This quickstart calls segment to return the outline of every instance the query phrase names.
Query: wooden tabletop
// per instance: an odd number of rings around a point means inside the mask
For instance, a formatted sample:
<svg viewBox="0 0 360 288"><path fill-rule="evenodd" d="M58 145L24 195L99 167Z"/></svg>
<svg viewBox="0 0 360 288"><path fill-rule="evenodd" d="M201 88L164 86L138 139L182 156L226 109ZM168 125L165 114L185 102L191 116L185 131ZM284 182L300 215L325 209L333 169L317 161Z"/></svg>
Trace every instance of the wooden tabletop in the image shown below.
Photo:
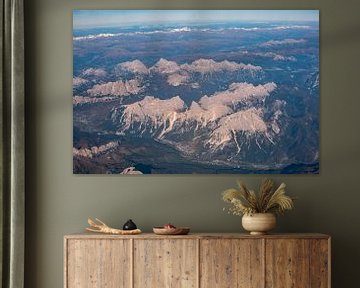
<svg viewBox="0 0 360 288"><path fill-rule="evenodd" d="M131 239L161 239L165 238L167 239L171 238L194 239L213 238L234 239L248 238L267 239L275 238L276 239L328 239L331 237L329 235L317 233L293 233L279 234L275 233L263 235L252 235L245 233L190 233L187 235L157 235L153 233L144 233L136 235L113 235L97 233L83 232L85 233L78 233L66 235L63 237L66 239Z"/></svg>

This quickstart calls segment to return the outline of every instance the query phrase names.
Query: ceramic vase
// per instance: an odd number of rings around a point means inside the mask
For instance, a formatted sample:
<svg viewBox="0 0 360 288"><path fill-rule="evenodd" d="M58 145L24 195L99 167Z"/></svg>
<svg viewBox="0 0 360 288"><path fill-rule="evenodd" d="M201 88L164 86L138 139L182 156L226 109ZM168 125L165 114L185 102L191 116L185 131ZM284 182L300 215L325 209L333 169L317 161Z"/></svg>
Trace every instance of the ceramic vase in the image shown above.
<svg viewBox="0 0 360 288"><path fill-rule="evenodd" d="M251 235L262 235L275 228L276 224L276 218L274 214L270 213L254 213L256 214L248 215L243 215L242 220L242 225L245 230L249 231Z"/></svg>

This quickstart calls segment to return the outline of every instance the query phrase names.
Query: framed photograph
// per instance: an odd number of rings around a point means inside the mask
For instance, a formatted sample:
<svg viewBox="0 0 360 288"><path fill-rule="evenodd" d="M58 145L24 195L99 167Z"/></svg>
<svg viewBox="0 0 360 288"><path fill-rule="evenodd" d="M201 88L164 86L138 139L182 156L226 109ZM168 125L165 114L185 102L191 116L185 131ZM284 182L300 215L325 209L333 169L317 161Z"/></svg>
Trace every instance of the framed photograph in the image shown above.
<svg viewBox="0 0 360 288"><path fill-rule="evenodd" d="M74 10L73 15L73 174L166 174L221 173L241 174L277 173L298 174L319 173L319 10L314 10Z"/></svg>

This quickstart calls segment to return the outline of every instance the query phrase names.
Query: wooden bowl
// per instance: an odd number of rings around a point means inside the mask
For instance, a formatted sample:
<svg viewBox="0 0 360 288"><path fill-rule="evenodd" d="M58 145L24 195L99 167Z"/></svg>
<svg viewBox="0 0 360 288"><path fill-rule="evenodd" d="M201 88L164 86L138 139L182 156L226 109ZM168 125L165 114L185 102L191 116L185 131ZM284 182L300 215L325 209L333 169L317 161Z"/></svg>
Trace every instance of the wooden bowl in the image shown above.
<svg viewBox="0 0 360 288"><path fill-rule="evenodd" d="M158 227L154 227L153 230L154 233L158 235L185 235L189 233L190 229L189 227L185 227L169 228Z"/></svg>

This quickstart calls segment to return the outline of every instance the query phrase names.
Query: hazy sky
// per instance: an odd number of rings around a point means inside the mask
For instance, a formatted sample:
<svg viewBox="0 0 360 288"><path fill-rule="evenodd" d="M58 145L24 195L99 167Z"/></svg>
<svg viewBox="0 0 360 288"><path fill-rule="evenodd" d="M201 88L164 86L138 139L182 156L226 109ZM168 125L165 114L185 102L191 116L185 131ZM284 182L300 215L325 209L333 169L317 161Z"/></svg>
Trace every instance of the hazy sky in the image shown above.
<svg viewBox="0 0 360 288"><path fill-rule="evenodd" d="M318 21L319 17L319 10L73 10L73 25L75 29L77 28L109 26L120 26L136 24L142 24L146 25L150 24L167 23L180 23L185 22L189 23L237 21Z"/></svg>

